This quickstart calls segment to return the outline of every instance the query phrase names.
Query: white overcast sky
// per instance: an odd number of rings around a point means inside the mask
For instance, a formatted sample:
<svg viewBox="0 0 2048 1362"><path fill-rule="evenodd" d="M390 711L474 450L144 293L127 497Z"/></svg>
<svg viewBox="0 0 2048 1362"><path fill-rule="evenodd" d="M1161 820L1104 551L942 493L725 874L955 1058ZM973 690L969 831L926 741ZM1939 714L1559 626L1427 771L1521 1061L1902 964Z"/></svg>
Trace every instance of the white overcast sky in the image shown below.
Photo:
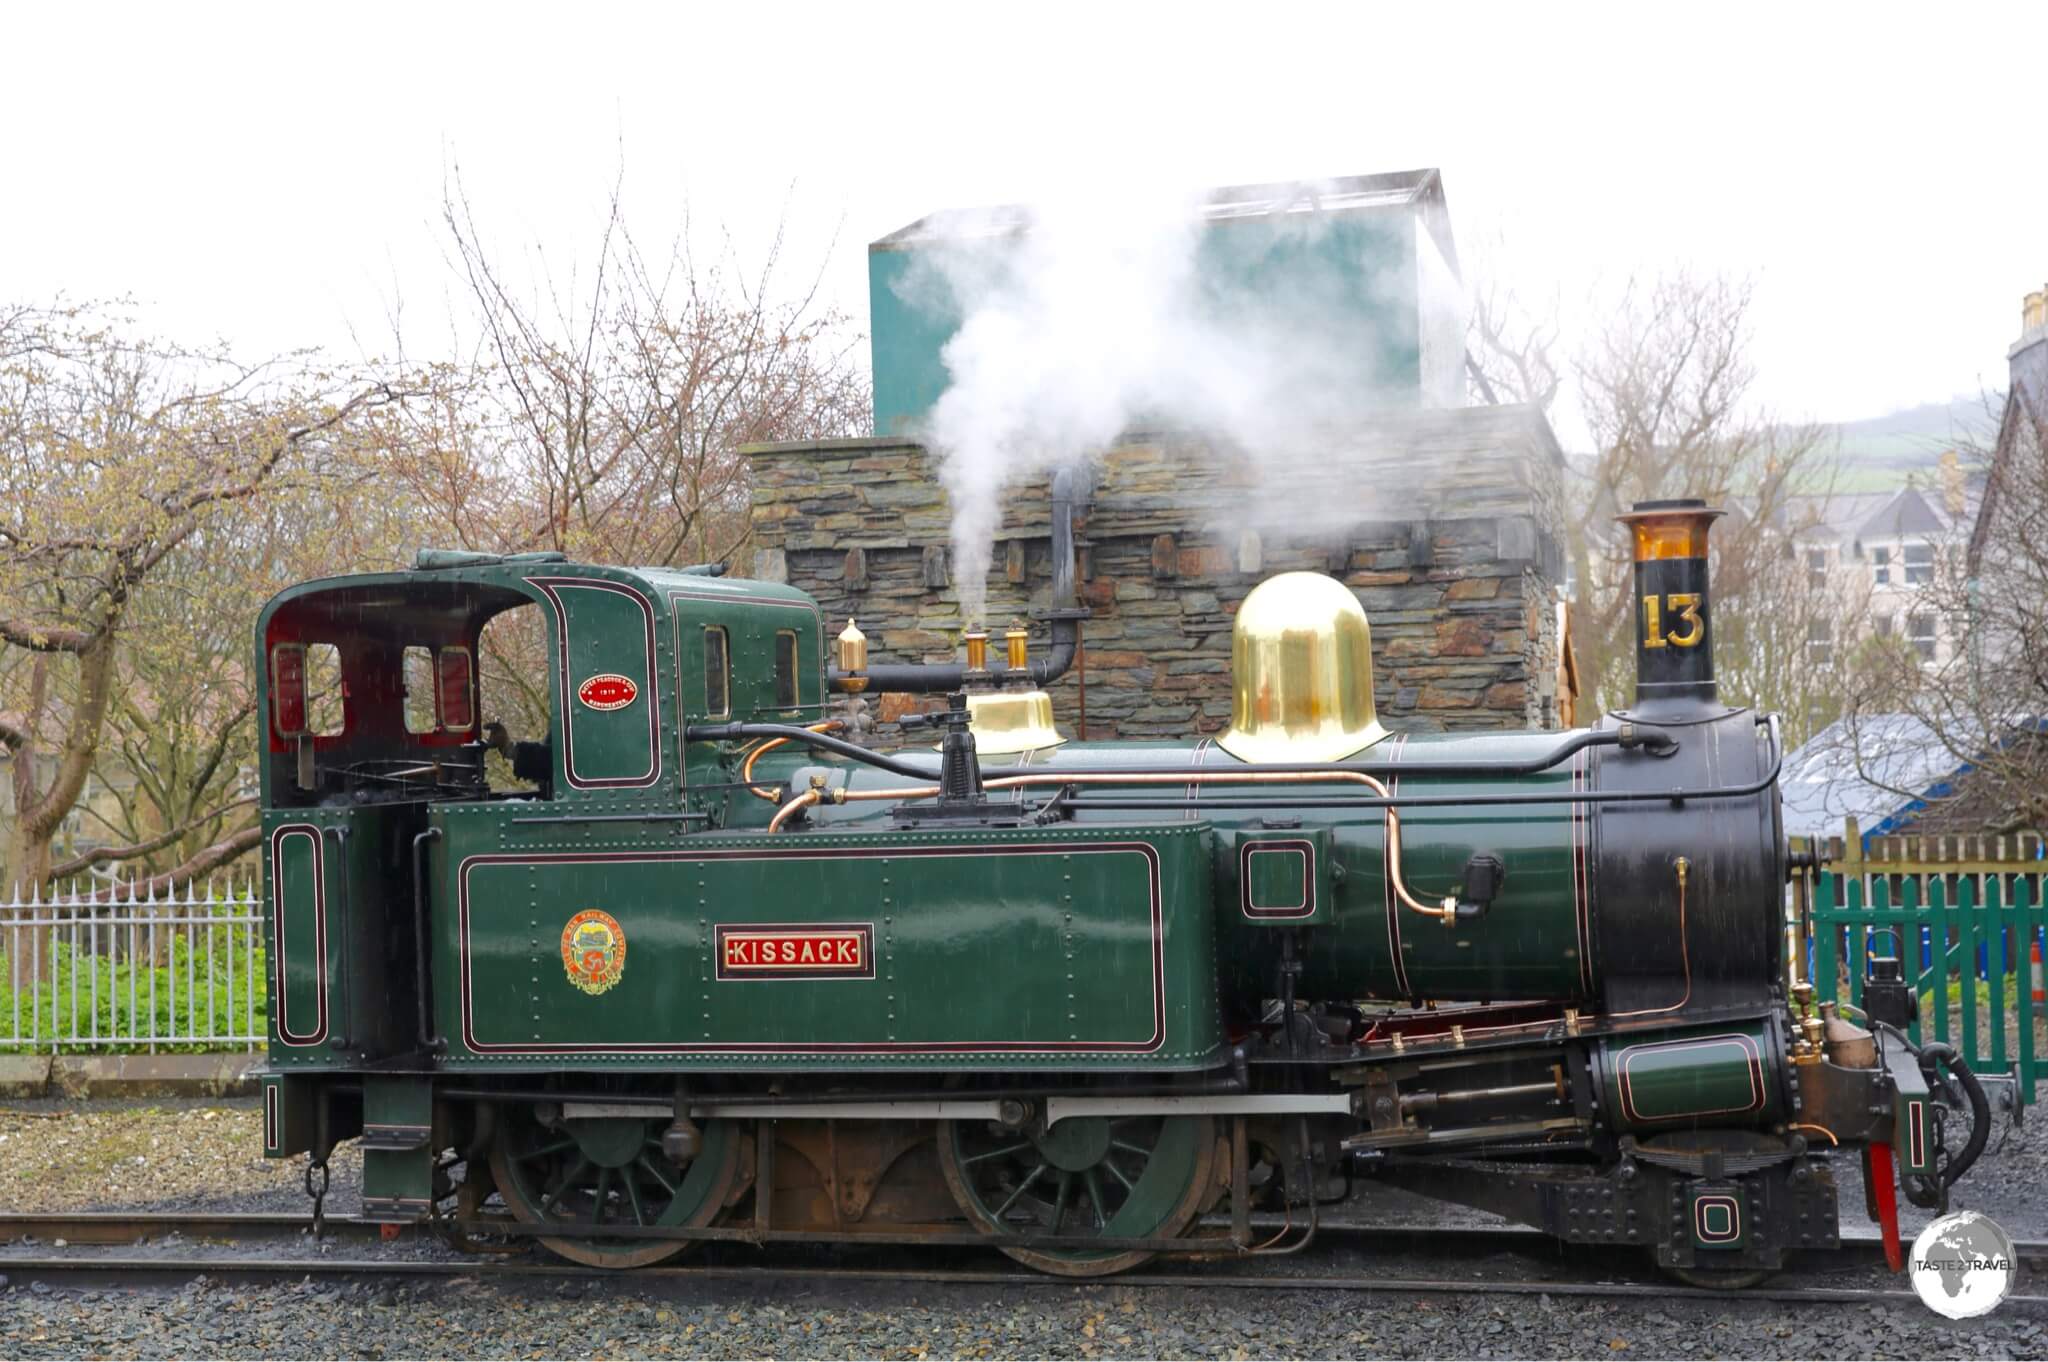
<svg viewBox="0 0 2048 1362"><path fill-rule="evenodd" d="M1549 5L1130 5L480 5L24 6L8 11L0 95L0 299L132 295L158 329L187 338L222 337L250 354L382 335L386 304L402 295L415 350L439 325L451 287L436 219L446 169L458 160L480 217L503 248L541 243L557 261L587 250L623 148L628 219L643 239L667 235L687 198L700 230L722 224L745 257L758 254L789 198L793 262L824 262L828 292L866 324L865 243L935 208L1051 197L1128 172L1197 186L1440 166L1462 249L1500 242L1489 263L1531 296L1559 296L1568 316L1631 271L1678 265L1755 277L1761 396L1786 415L1850 420L2001 383L2023 293L2048 278L2048 6L1640 4L1605 10Z"/></svg>

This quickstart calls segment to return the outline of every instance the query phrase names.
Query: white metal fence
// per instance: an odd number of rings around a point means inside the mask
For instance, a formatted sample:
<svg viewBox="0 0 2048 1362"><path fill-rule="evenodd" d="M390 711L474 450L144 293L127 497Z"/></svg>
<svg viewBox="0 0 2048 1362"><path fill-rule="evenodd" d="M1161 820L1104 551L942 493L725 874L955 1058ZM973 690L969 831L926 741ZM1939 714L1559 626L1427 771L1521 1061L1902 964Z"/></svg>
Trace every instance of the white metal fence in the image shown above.
<svg viewBox="0 0 2048 1362"><path fill-rule="evenodd" d="M163 895L120 888L44 896L0 898L0 1050L223 1050L257 1048L267 1039L265 950L258 887L253 883L222 888L210 882Z"/></svg>

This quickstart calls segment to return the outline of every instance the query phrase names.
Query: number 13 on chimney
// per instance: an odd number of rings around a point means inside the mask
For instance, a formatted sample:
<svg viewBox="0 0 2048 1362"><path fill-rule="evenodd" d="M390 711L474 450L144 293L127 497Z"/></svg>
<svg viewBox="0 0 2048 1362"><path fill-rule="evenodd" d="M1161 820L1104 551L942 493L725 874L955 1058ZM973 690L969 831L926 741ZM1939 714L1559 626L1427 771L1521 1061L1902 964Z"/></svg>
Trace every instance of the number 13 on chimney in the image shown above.
<svg viewBox="0 0 2048 1362"><path fill-rule="evenodd" d="M1645 623L1644 648L1661 648L1667 646L1690 648L1701 644L1704 632L1704 620L1700 613L1701 595L1697 593L1672 593L1663 597L1662 608L1657 595L1645 595L1642 599ZM1665 632L1664 617L1666 611L1675 616L1678 623L1684 626L1683 632Z"/></svg>

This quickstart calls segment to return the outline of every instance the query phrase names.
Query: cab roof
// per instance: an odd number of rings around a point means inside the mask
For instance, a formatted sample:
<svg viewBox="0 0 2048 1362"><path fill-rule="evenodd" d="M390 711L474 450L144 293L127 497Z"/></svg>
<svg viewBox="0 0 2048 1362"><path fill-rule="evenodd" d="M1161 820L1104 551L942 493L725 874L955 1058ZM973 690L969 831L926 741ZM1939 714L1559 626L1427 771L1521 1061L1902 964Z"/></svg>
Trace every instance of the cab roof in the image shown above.
<svg viewBox="0 0 2048 1362"><path fill-rule="evenodd" d="M350 574L309 580L284 589L266 603L259 617L259 627L284 606L307 597L337 591L357 592L384 587L395 588L401 600L409 588L459 584L517 589L529 578L567 575L615 581L640 587L651 599L660 599L665 592L684 589L699 599L729 596L738 601L784 600L817 609L813 597L787 584L723 576L721 565L623 567L579 562L553 551L502 555L460 550L421 549L411 570Z"/></svg>

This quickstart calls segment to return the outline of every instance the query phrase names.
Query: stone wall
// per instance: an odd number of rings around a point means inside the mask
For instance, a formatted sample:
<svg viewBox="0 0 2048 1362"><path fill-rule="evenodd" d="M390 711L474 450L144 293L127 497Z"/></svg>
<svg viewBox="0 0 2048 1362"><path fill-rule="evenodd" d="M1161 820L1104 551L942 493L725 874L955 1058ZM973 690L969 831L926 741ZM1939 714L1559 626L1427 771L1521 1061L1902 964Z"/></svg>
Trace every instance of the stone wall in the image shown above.
<svg viewBox="0 0 2048 1362"><path fill-rule="evenodd" d="M1411 731L1516 728L1554 724L1555 619L1562 457L1542 415L1524 407L1490 407L1402 413L1297 457L1254 459L1188 435L1130 436L1104 454L1078 530L1081 601L1095 612L1083 626L1083 662L1052 690L1062 729L1091 737L1175 737L1219 731L1230 722L1229 638L1235 608L1264 577L1294 568L1330 572L1354 587L1373 625L1378 709L1388 726ZM947 502L921 446L885 439L752 447L754 576L796 584L819 599L835 629L850 615L869 636L875 662L957 660L963 622L949 560ZM994 631L1050 601L1048 480L1041 478L1013 489L995 548L987 623ZM901 697L883 704L885 719L902 711ZM1033 625L1034 648L1043 648L1044 626Z"/></svg>

